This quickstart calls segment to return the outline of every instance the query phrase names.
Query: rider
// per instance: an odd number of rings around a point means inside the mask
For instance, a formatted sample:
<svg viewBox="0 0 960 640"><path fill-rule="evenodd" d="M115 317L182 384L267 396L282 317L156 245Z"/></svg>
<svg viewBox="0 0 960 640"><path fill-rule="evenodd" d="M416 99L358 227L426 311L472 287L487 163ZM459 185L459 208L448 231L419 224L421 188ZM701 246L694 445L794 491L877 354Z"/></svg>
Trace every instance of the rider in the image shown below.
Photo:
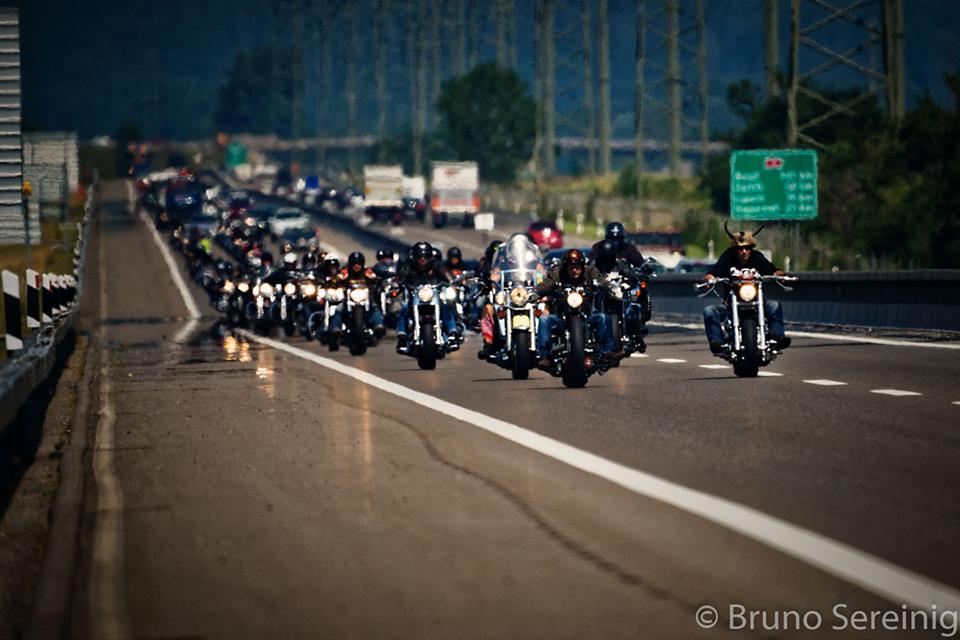
<svg viewBox="0 0 960 640"><path fill-rule="evenodd" d="M464 271L462 260L462 253L459 247L454 246L447 249L446 260L444 267L448 277L448 278L452 279L462 274Z"/></svg>
<svg viewBox="0 0 960 640"><path fill-rule="evenodd" d="M754 269L761 275L784 275L783 271L774 266L763 254L755 250L756 242L753 233L741 231L731 235L732 240L731 245L704 276L705 282L712 283L717 277L729 277L731 268L743 269L748 268ZM705 329L711 352L715 354L722 353L724 346L722 324L727 312L725 304L707 306L703 312ZM791 339L785 335L782 307L778 302L764 298L764 314L767 319L771 336L778 349L782 350L790 347Z"/></svg>
<svg viewBox="0 0 960 640"><path fill-rule="evenodd" d="M385 334L383 315L375 296L379 285L379 280L371 269L365 267L365 256L360 252L353 252L348 257L347 266L340 270L337 279L341 286L353 284L362 284L367 286L369 295L370 307L366 320L378 339ZM342 327L342 306L332 316L331 325L335 327Z"/></svg>
<svg viewBox="0 0 960 640"><path fill-rule="evenodd" d="M637 285L636 271L627 263L626 259L620 259L617 246L614 241L606 239L594 245L593 262L601 274L605 275L626 267L624 275L631 276L632 284ZM638 352L642 353L646 351L646 345L642 335L646 333L643 323L643 317L640 304L631 302L627 307L624 319L624 327L634 335Z"/></svg>
<svg viewBox="0 0 960 640"><path fill-rule="evenodd" d="M311 271L319 266L322 256L318 243L315 241L311 241L306 252L302 255L300 263L300 269L305 272L307 271Z"/></svg>
<svg viewBox="0 0 960 640"><path fill-rule="evenodd" d="M616 251L616 258L620 260L624 260L632 266L639 267L644 264L644 258L634 244L627 242L625 226L620 222L616 221L607 224L605 228L605 239L594 244L592 248L593 254L596 255L604 241L608 241L612 243Z"/></svg>
<svg viewBox="0 0 960 640"><path fill-rule="evenodd" d="M479 262L476 273L479 284L479 289L474 308L480 311L479 324L483 342L483 346L478 353L478 359L484 359L494 351L494 333L493 326L494 308L491 302L491 292L495 289L495 285L490 278L496 253L504 243L500 240L495 240L490 242ZM475 319L471 317L470 322L472 327Z"/></svg>
<svg viewBox="0 0 960 640"><path fill-rule="evenodd" d="M590 283L602 277L599 271L594 265L587 265L584 254L576 249L569 249L559 264L549 271L545 280L537 286L536 292L539 297L550 296L559 285L590 286ZM550 340L552 330L563 326L563 318L557 315L551 314L541 316L537 332L537 349L540 368L549 368L551 364L550 354L551 348ZM618 360L624 356L622 352L613 352L613 337L607 316L601 313L590 314L588 322L593 325L598 335L602 348L608 359Z"/></svg>
<svg viewBox="0 0 960 640"><path fill-rule="evenodd" d="M399 266L397 273L397 279L400 284L410 289L423 285L435 285L449 281L441 266L434 258L434 249L429 243L421 241L414 244L410 251L410 259ZM441 321L445 335L451 338L459 339L457 332L456 321L453 312L447 303L441 301ZM409 320L408 315L410 310L408 305L400 313L397 323L397 352L402 353L406 352L407 342L406 327Z"/></svg>

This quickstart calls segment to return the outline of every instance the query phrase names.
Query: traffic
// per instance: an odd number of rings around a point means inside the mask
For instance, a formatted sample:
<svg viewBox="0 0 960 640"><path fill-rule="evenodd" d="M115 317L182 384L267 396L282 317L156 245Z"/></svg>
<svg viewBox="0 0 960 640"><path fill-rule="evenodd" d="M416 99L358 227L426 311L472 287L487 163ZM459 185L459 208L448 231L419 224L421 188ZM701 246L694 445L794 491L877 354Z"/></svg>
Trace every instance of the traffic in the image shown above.
<svg viewBox="0 0 960 640"><path fill-rule="evenodd" d="M654 308L652 292L658 261L644 257L630 241L622 222L607 223L603 238L588 249L556 249L544 255L540 250L553 246L528 232L489 242L483 254L467 260L455 245L446 252L426 241L413 242L404 254L380 248L373 261L357 249L344 256L334 248L321 246L321 231L300 207L256 204L257 196L241 190L227 190L182 171L158 187L164 175L142 184L138 205L152 213L156 228L169 233L169 242L183 255L189 274L206 292L210 304L232 328L250 330L261 336L279 335L317 341L333 352L343 347L356 357L378 347L390 328L396 336L396 354L414 358L421 369L432 370L449 354L461 349L469 331L483 337L478 359L510 371L513 379L524 380L535 370L561 379L566 387L580 388L594 375L603 375L634 353L643 354ZM787 291L796 278L786 275L756 250L756 232L727 230L732 245L695 287L720 300L703 311L710 353L730 363L737 377L754 377L789 347L779 303L769 297L774 284ZM399 212L404 202L385 199L385 194L398 192L402 174L390 167L368 166L365 212L375 219L384 211ZM439 162L436 172L450 174L452 168ZM158 188L165 193L163 206L154 194Z"/></svg>

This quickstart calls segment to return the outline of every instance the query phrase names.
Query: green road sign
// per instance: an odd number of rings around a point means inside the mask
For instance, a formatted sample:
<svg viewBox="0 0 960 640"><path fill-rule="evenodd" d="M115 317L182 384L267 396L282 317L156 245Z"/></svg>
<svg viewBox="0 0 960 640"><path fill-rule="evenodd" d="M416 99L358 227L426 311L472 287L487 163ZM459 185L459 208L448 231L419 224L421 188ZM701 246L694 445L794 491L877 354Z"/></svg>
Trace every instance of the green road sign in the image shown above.
<svg viewBox="0 0 960 640"><path fill-rule="evenodd" d="M226 154L225 165L228 170L246 162L247 154L246 148L237 143L233 142L228 145L226 149Z"/></svg>
<svg viewBox="0 0 960 640"><path fill-rule="evenodd" d="M817 218L817 156L814 150L739 150L732 152L730 189L731 217L736 220L792 220L813 219Z"/></svg>

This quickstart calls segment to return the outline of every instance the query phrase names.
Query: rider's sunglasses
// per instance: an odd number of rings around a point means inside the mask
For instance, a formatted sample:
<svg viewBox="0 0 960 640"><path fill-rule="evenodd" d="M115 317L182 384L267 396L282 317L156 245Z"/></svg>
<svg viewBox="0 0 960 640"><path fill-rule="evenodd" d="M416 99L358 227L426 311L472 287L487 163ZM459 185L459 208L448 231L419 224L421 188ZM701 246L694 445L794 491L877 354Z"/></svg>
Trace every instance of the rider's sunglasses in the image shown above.
<svg viewBox="0 0 960 640"><path fill-rule="evenodd" d="M737 251L744 252L748 252L752 251L752 247L746 246L742 246L737 248Z"/></svg>

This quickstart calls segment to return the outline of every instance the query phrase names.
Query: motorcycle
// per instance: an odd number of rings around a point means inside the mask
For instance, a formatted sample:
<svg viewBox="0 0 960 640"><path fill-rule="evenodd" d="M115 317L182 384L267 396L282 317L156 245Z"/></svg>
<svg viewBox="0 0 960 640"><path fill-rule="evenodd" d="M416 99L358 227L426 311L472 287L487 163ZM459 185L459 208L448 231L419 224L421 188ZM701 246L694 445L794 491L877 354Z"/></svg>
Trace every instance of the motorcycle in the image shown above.
<svg viewBox="0 0 960 640"><path fill-rule="evenodd" d="M271 320L282 327L284 334L290 338L296 331L296 308L298 304L298 295L299 287L296 279L289 279L281 285L277 284L274 288L276 293L270 308Z"/></svg>
<svg viewBox="0 0 960 640"><path fill-rule="evenodd" d="M542 280L544 271L540 253L537 247L524 236L516 235L500 248L494 258L492 271L495 287L492 297L495 321L494 330L494 342L499 348L491 352L487 360L511 371L513 379L520 380L527 379L536 362L536 334L542 307L535 300L535 287Z"/></svg>
<svg viewBox="0 0 960 640"><path fill-rule="evenodd" d="M558 285L553 297L553 313L563 319L563 324L551 331L551 352L549 356L551 363L547 370L552 375L561 377L564 385L571 388L580 388L586 385L589 376L596 372L602 375L608 370L609 365L600 350L599 337L588 316L594 294L591 288L574 285Z"/></svg>
<svg viewBox="0 0 960 640"><path fill-rule="evenodd" d="M258 281L252 288L252 298L247 305L247 317L251 322L256 333L260 335L267 335L270 331L272 324L271 310L278 294L277 287L269 283Z"/></svg>
<svg viewBox="0 0 960 640"><path fill-rule="evenodd" d="M340 347L340 340L334 332L342 329L334 325L333 318L337 311L343 307L346 292L342 287L324 287L322 295L324 302L322 316L314 321L314 334L318 341L328 346L329 351L337 351Z"/></svg>
<svg viewBox="0 0 960 640"><path fill-rule="evenodd" d="M732 268L729 278L716 278L711 282L698 283L694 287L707 290L698 296L702 298L714 293L723 300L727 311L723 324L724 336L724 350L716 355L733 365L734 373L739 377L757 377L759 368L769 365L780 353L775 343L771 341L765 316L763 282L777 282L787 293L793 289L782 283L797 281L795 276L761 276L754 268L740 269ZM717 283L727 285L726 298L715 292Z"/></svg>
<svg viewBox="0 0 960 640"><path fill-rule="evenodd" d="M429 370L435 369L437 360L443 358L447 352L459 348L459 344L452 341L448 343L442 329L442 301L445 291L450 289L444 284L422 284L408 289L406 295L409 323L407 330L408 341L405 353L416 358L420 369Z"/></svg>
<svg viewBox="0 0 960 640"><path fill-rule="evenodd" d="M298 284L299 296L299 301L295 310L295 321L297 330L304 339L310 342L314 337L310 319L322 312L323 300L322 290L318 287L314 276L310 274L300 280Z"/></svg>
<svg viewBox="0 0 960 640"><path fill-rule="evenodd" d="M649 280L656 275L650 265L652 260L648 260L639 268L624 263L618 264L618 269L605 275L598 294L594 299L594 310L609 316L613 335L614 351L623 351L626 356L638 351L643 352L646 348L643 338L648 332L646 325L652 314L652 305L649 289ZM611 363L614 367L620 363Z"/></svg>
<svg viewBox="0 0 960 640"><path fill-rule="evenodd" d="M373 345L375 341L373 330L367 326L367 318L371 308L371 292L368 286L362 283L351 283L346 287L345 302L345 316L343 316L343 324L345 325L344 338L349 347L350 355L361 355L366 352L368 345Z"/></svg>

